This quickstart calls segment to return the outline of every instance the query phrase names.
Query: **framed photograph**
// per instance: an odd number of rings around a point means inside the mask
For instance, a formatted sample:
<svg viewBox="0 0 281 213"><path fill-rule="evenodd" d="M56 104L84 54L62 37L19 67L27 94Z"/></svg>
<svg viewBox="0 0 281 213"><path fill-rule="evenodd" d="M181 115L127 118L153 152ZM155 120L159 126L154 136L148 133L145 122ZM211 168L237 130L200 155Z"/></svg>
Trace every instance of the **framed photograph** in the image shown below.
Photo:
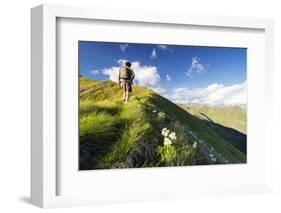
<svg viewBox="0 0 281 213"><path fill-rule="evenodd" d="M263 193L270 192L270 167L267 159L270 145L270 134L272 123L269 115L272 109L273 99L271 95L273 74L273 22L269 19L205 16L182 14L155 13L143 11L116 11L108 9L42 5L31 10L32 34L32 130L31 195L32 203L41 207L51 207L154 200L174 199L203 196Z"/></svg>

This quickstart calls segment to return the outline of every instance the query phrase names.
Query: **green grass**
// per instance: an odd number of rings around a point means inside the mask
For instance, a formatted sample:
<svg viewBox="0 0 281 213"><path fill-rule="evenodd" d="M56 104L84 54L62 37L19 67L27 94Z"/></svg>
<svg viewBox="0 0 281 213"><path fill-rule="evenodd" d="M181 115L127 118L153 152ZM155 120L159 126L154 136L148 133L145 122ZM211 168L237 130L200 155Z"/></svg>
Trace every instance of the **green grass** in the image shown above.
<svg viewBox="0 0 281 213"><path fill-rule="evenodd" d="M135 167L174 166L186 165L207 164L211 163L206 154L206 150L212 147L219 153L229 162L234 163L241 163L246 161L245 155L235 148L216 133L197 117L190 114L180 107L150 90L144 87L138 86L133 86L133 92L128 104L124 104L122 100L122 91L117 84L111 81L93 81L80 76L80 169L130 168ZM165 163L159 155L159 150L163 145L163 138L161 131L164 126L177 133L177 140L173 145L176 154L173 159L172 163ZM192 148L192 144L199 140L203 140L205 145L196 149ZM192 133L197 136L191 137Z"/></svg>
<svg viewBox="0 0 281 213"><path fill-rule="evenodd" d="M102 137L110 135L115 135L116 129L116 123L117 123L116 119L112 116L102 112L100 113L93 113L83 116L80 117L80 136L83 138L88 137L86 138L91 138Z"/></svg>
<svg viewBox="0 0 281 213"><path fill-rule="evenodd" d="M83 91L93 87L97 85L98 83L97 81L88 79L89 78L80 77L80 91Z"/></svg>
<svg viewBox="0 0 281 213"><path fill-rule="evenodd" d="M205 105L197 104L181 104L182 107L192 114L198 116L202 118L207 118L203 116L205 115L210 118L215 122L224 126L237 130L242 133L246 134L247 128L246 126L247 122L246 117L247 117L246 113L246 109L242 108L238 106L218 107L214 107Z"/></svg>

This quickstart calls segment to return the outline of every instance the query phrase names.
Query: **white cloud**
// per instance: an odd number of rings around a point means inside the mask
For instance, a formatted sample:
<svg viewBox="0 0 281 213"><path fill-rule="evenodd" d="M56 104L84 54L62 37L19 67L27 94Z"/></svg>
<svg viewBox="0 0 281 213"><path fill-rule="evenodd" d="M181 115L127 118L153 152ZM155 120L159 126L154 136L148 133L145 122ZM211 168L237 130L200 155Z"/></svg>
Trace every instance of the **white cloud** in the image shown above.
<svg viewBox="0 0 281 213"><path fill-rule="evenodd" d="M157 67L153 66L151 66L141 65L140 62L136 61L132 62L132 66L131 66L135 73L135 83L139 85L146 86L150 88L156 87L155 88L160 86L160 76L158 73ZM119 67L113 67L109 68L106 68L102 70L103 74L108 76L110 80L117 82L118 82L119 71ZM121 59L117 61L120 65L125 63L126 60Z"/></svg>
<svg viewBox="0 0 281 213"><path fill-rule="evenodd" d="M104 68L102 71L103 74L109 77L109 79L113 81L118 83L119 73L119 67L113 67L109 68Z"/></svg>
<svg viewBox="0 0 281 213"><path fill-rule="evenodd" d="M170 53L174 52L172 48L169 47L171 46L165 45L159 44L161 45L157 45L156 47L161 50L165 51L169 51Z"/></svg>
<svg viewBox="0 0 281 213"><path fill-rule="evenodd" d="M166 79L168 82L171 81L171 78L167 73L166 78Z"/></svg>
<svg viewBox="0 0 281 213"><path fill-rule="evenodd" d="M190 77L193 77L194 72L195 74L203 72L205 68L204 69L204 65L200 63L200 58L199 58L195 56L196 57L192 57L192 61L190 66L186 73L185 74Z"/></svg>
<svg viewBox="0 0 281 213"><path fill-rule="evenodd" d="M92 70L91 69L90 74L95 75L99 74L99 70Z"/></svg>
<svg viewBox="0 0 281 213"><path fill-rule="evenodd" d="M216 106L220 106L239 105L241 106L246 105L247 97L246 89L247 87L247 82L245 81L244 83L227 86L222 84L215 83L203 88L187 89L189 88L179 88L171 90L162 86L160 76L156 66L143 65L137 61L133 61L132 64L132 68L135 73L135 79L134 83L137 85L145 86L162 95L174 102L179 103L193 103L206 104ZM102 73L107 76L112 81L118 82L119 66L114 67L106 68L100 71ZM126 60L122 59L118 60L118 62L120 65L124 64ZM166 75L166 80L171 79L170 75Z"/></svg>
<svg viewBox="0 0 281 213"><path fill-rule="evenodd" d="M127 44L120 44L120 48L123 52L127 51L125 50L130 46Z"/></svg>
<svg viewBox="0 0 281 213"><path fill-rule="evenodd" d="M160 85L150 87L150 89L159 94L163 95L167 95L167 92L166 87L165 89L162 85L158 84Z"/></svg>
<svg viewBox="0 0 281 213"><path fill-rule="evenodd" d="M231 85L232 86L226 86L222 84L212 84L205 88L198 88L194 89L180 88L175 89L168 97L173 101L179 103L195 103L212 105L217 106L241 105L246 105L247 97L246 89L247 87L247 82L245 81L244 83Z"/></svg>
<svg viewBox="0 0 281 213"><path fill-rule="evenodd" d="M158 48L164 50L168 49L168 46L166 45L157 45Z"/></svg>
<svg viewBox="0 0 281 213"><path fill-rule="evenodd" d="M139 84L145 86L155 86L159 84L160 82L160 76L158 73L157 67L153 66L140 66L142 65L138 62L133 62L132 65L132 67L135 72L136 78L135 78L138 83Z"/></svg>
<svg viewBox="0 0 281 213"><path fill-rule="evenodd" d="M156 49L154 47L150 56L152 59L158 58L157 57Z"/></svg>

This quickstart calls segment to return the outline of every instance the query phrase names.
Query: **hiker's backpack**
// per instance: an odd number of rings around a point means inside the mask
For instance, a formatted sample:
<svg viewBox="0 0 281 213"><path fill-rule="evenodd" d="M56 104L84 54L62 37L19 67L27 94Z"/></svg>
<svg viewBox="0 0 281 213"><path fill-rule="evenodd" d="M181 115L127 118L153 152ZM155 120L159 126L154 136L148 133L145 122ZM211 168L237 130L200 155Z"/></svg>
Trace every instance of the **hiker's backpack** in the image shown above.
<svg viewBox="0 0 281 213"><path fill-rule="evenodd" d="M130 68L124 66L120 68L120 78L123 79L127 80L131 80L132 74L132 70L131 72Z"/></svg>

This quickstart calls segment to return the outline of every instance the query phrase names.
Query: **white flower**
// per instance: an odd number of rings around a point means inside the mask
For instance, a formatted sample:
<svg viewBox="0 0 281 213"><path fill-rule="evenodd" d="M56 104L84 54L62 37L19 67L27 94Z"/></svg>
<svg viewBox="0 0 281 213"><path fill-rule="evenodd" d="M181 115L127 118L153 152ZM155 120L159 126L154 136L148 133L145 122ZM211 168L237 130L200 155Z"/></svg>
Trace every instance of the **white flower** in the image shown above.
<svg viewBox="0 0 281 213"><path fill-rule="evenodd" d="M158 111L154 110L151 112L155 113Z"/></svg>
<svg viewBox="0 0 281 213"><path fill-rule="evenodd" d="M176 140L176 134L177 133L173 132L171 134L170 132L169 138L173 140Z"/></svg>
<svg viewBox="0 0 281 213"><path fill-rule="evenodd" d="M172 143L172 141L168 138L165 137L164 140L164 145L171 145Z"/></svg>
<svg viewBox="0 0 281 213"><path fill-rule="evenodd" d="M193 148L196 148L197 147L197 143L196 140L193 144Z"/></svg>
<svg viewBox="0 0 281 213"><path fill-rule="evenodd" d="M165 113L163 112L159 112L158 115L159 118L165 118Z"/></svg>
<svg viewBox="0 0 281 213"><path fill-rule="evenodd" d="M163 128L162 130L162 134L169 129L166 128Z"/></svg>
<svg viewBox="0 0 281 213"><path fill-rule="evenodd" d="M162 130L162 134L164 137L168 137L170 130L166 128L163 128Z"/></svg>
<svg viewBox="0 0 281 213"><path fill-rule="evenodd" d="M163 136L168 137L169 133L169 131L165 131L167 132L164 132Z"/></svg>

